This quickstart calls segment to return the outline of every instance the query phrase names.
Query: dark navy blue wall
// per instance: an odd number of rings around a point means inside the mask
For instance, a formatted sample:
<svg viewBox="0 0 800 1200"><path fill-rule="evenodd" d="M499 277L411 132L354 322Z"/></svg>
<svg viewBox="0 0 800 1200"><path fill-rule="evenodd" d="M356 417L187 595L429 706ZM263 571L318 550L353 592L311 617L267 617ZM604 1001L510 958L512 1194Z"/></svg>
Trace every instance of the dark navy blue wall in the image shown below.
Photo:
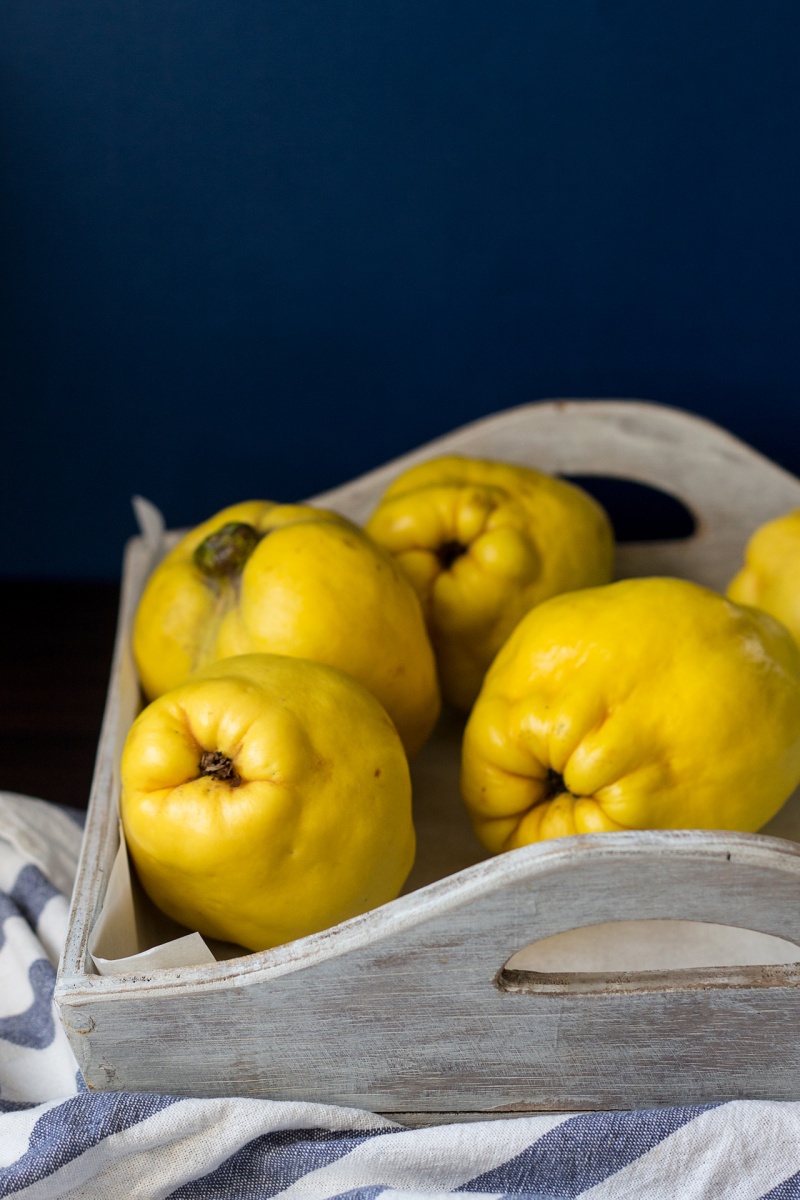
<svg viewBox="0 0 800 1200"><path fill-rule="evenodd" d="M293 499L335 484L460 423L517 403L552 395L645 396L707 414L800 473L800 154L800 5L795 1L471 0L4 0L0 10L2 158L3 569L7 574L116 575L123 538L133 530L128 497L138 490L160 504L171 524L192 523L226 503L252 496Z"/></svg>

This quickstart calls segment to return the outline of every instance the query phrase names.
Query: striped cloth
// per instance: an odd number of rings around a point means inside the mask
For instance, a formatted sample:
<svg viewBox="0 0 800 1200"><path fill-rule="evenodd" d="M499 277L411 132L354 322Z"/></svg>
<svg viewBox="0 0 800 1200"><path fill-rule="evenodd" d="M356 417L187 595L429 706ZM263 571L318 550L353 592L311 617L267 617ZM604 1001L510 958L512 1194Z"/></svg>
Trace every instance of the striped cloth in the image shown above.
<svg viewBox="0 0 800 1200"><path fill-rule="evenodd" d="M238 1098L190 1099L159 1095L87 1093L52 1008L52 991L81 833L72 815L39 801L0 792L0 1195L40 1200L117 1197L127 1200L252 1200L263 1197L411 1200L415 1197L460 1196L496 1197L691 1200L800 1200L800 1103L741 1102L640 1111L525 1117L408 1130L367 1112L318 1105Z"/></svg>

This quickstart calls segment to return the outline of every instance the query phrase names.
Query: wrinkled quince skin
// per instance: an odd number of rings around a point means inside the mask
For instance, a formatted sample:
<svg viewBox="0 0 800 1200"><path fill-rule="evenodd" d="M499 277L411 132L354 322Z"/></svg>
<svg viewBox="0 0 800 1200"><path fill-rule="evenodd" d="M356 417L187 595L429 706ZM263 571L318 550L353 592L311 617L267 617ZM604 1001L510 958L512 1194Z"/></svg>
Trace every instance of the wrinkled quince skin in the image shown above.
<svg viewBox="0 0 800 1200"><path fill-rule="evenodd" d="M323 929L395 898L411 868L415 847L408 763L395 727L377 700L360 684L337 669L291 657L246 654L212 664L144 709L129 731L122 758L122 817L127 843L142 884L158 907L181 923L204 934L258 951Z"/></svg>
<svg viewBox="0 0 800 1200"><path fill-rule="evenodd" d="M796 642L800 643L800 508L764 524L755 531L746 547L744 564L727 589L727 596L738 603L751 605L763 610L782 622L789 630Z"/></svg>
<svg viewBox="0 0 800 1200"><path fill-rule="evenodd" d="M408 753L413 756L428 737L436 721L440 704L435 662L417 596L393 560L355 525L335 513L312 507L251 500L225 509L184 536L154 571L143 594L134 623L133 648L143 690L150 700L178 685L200 666L235 655L261 651L296 656L336 666L360 681L378 698L394 721Z"/></svg>
<svg viewBox="0 0 800 1200"><path fill-rule="evenodd" d="M405 472L388 488L366 526L370 535L393 554L418 591L434 646L443 696L452 704L466 712L478 694L486 669L519 620L534 606L560 592L609 582L613 567L613 533L606 513L596 501L576 486L534 470L500 462L451 456L431 459Z"/></svg>
<svg viewBox="0 0 800 1200"><path fill-rule="evenodd" d="M492 853L568 834L639 829L703 828L756 831L775 814L800 781L800 652L783 626L764 613L738 605L701 586L675 578L634 579L556 597L537 607L521 622L491 667L464 733L461 789L478 836Z"/></svg>

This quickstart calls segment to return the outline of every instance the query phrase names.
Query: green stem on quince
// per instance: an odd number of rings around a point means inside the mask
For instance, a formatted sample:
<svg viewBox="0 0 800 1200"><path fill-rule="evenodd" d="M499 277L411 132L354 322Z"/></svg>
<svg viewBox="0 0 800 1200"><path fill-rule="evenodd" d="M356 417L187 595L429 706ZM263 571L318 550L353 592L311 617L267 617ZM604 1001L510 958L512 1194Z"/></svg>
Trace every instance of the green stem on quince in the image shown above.
<svg viewBox="0 0 800 1200"><path fill-rule="evenodd" d="M202 573L212 578L219 579L240 574L253 551L262 537L253 526L242 522L230 522L207 536L196 548L193 555L193 562Z"/></svg>

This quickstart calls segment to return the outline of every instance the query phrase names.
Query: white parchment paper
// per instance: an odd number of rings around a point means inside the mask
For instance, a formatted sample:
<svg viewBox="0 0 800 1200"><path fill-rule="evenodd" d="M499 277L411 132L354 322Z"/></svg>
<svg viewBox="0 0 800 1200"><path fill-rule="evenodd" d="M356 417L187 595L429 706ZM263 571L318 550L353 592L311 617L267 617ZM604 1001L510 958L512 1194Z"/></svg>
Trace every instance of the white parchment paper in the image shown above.
<svg viewBox="0 0 800 1200"><path fill-rule="evenodd" d="M111 873L103 907L89 939L89 951L99 973L103 975L118 975L146 972L154 969L200 965L215 962L216 957L199 933L186 931L162 913L157 913L142 895L140 885L131 874L124 836L120 824L120 844Z"/></svg>

